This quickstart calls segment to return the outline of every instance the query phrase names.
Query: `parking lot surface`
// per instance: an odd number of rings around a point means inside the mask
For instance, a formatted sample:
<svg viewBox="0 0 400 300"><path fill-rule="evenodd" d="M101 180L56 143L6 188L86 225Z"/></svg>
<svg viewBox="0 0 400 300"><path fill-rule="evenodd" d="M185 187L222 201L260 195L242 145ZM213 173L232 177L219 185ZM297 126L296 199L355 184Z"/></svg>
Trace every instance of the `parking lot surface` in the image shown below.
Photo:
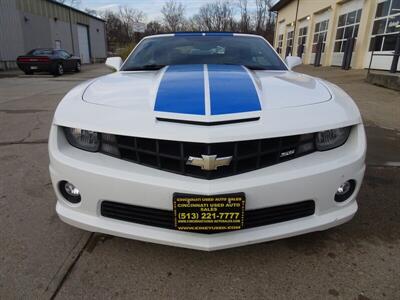
<svg viewBox="0 0 400 300"><path fill-rule="evenodd" d="M62 223L55 213L55 199L48 172L47 138L54 110L65 93L80 82L110 72L102 65L85 66L81 73L56 78L49 76L23 76L0 78L0 299L36 298L43 299L69 299L73 298L94 299L118 298L141 299L332 299L400 299L400 93L364 83L365 72L303 66L298 71L322 77L341 86L353 97L359 106L366 125L368 140L367 171L359 197L359 211L353 220L341 226L325 231L267 243L208 253L141 242L86 232Z"/></svg>

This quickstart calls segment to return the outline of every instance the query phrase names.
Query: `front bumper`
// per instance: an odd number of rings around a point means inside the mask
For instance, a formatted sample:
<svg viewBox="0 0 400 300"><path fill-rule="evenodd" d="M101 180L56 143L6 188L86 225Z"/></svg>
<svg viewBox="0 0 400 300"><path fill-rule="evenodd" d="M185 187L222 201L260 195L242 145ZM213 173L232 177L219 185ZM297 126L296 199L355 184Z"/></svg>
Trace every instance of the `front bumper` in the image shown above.
<svg viewBox="0 0 400 300"><path fill-rule="evenodd" d="M212 180L205 180L173 174L128 162L97 153L84 152L69 145L59 127L52 125L49 142L50 164L50 174L58 200L56 210L62 220L74 226L87 230L146 241L202 250L215 250L267 241L325 229L341 224L351 219L357 210L356 196L361 185L365 169L365 158L366 148L365 133L362 125L355 125L345 145L331 151L317 152L280 164L235 176ZM316 209L314 215L290 221L237 231L208 235L204 234L183 232L121 221L103 217L100 213L101 201L106 200L159 209L172 210L172 196L174 192L206 195L241 192L246 194L246 209L256 209L292 203L310 199L315 201ZM81 204L72 204L64 200L57 187L61 180L70 181L80 189L82 197ZM333 198L340 183L353 178L357 183L355 193L343 203L336 203Z"/></svg>

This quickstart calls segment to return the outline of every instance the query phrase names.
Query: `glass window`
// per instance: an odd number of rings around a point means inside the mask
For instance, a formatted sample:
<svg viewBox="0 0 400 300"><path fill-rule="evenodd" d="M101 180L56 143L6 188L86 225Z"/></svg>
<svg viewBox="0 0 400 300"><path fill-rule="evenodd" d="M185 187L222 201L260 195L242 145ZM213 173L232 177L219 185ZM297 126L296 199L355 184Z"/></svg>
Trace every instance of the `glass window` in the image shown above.
<svg viewBox="0 0 400 300"><path fill-rule="evenodd" d="M297 53L299 54L301 49L300 46L303 46L303 52L301 53L305 53L306 50L305 45L306 47L307 37L308 27L306 26L299 28L299 34L298 41L297 46L298 44Z"/></svg>
<svg viewBox="0 0 400 300"><path fill-rule="evenodd" d="M137 70L157 70L164 66L169 65L198 64L232 64L248 66L251 69L285 70L287 69L279 57L268 44L261 38L250 36L234 36L222 35L210 36L188 35L177 35L175 36L169 36L153 38L149 38L142 40L125 62L122 71Z"/></svg>
<svg viewBox="0 0 400 300"><path fill-rule="evenodd" d="M299 32L299 36L302 36L307 35L308 27L303 27L301 28L300 28Z"/></svg>
<svg viewBox="0 0 400 300"><path fill-rule="evenodd" d="M63 50L59 51L58 52L61 58L68 59L71 55L65 51Z"/></svg>
<svg viewBox="0 0 400 300"><path fill-rule="evenodd" d="M290 31L290 33L289 31L287 35L286 48L286 54L294 54L292 53L293 43L294 31Z"/></svg>
<svg viewBox="0 0 400 300"><path fill-rule="evenodd" d="M383 39L383 36L376 36L372 38L371 38L369 51L381 51Z"/></svg>
<svg viewBox="0 0 400 300"><path fill-rule="evenodd" d="M343 15L339 16L337 32L336 33L336 42L340 42L341 47L338 46L334 47L334 52L342 52L344 51L347 39L352 38L357 38L358 34L359 24L361 17L362 9L358 10L355 10ZM347 20L344 24L343 20ZM336 44L339 45L339 43Z"/></svg>
<svg viewBox="0 0 400 300"><path fill-rule="evenodd" d="M340 52L341 50L341 46L342 42L340 41L336 42L335 41L334 52Z"/></svg>
<svg viewBox="0 0 400 300"><path fill-rule="evenodd" d="M51 55L53 54L53 50L49 49L34 49L27 53L27 55L38 56L46 56Z"/></svg>
<svg viewBox="0 0 400 300"><path fill-rule="evenodd" d="M393 34L391 35L389 35L385 36L383 46L383 51L390 51L395 49L396 42L397 36L398 35Z"/></svg>
<svg viewBox="0 0 400 300"><path fill-rule="evenodd" d="M358 36L359 26L360 25L356 25L354 31L353 36L356 37Z"/></svg>
<svg viewBox="0 0 400 300"><path fill-rule="evenodd" d="M344 38L347 39L353 37L353 32L354 26L350 26L345 28Z"/></svg>
<svg viewBox="0 0 400 300"><path fill-rule="evenodd" d="M298 44L301 45L306 43L307 31L307 27L302 27L304 28L300 28L299 33L299 35Z"/></svg>
<svg viewBox="0 0 400 300"><path fill-rule="evenodd" d="M319 31L324 31L325 29L325 22L324 21L320 23Z"/></svg>
<svg viewBox="0 0 400 300"><path fill-rule="evenodd" d="M381 34L385 32L385 28L387 19L386 18L384 19L377 20L374 22L372 34Z"/></svg>
<svg viewBox="0 0 400 300"><path fill-rule="evenodd" d="M356 23L359 23L361 19L362 11L360 8L357 12Z"/></svg>
<svg viewBox="0 0 400 300"><path fill-rule="evenodd" d="M338 28L337 31L336 36L336 40L344 39L343 38L344 28Z"/></svg>
<svg viewBox="0 0 400 300"><path fill-rule="evenodd" d="M325 48L325 44L326 38L329 22L329 20L325 20L316 24L315 27L318 31L316 30L314 34L313 41L312 53L316 53L317 45L318 43L322 42L322 52L324 52Z"/></svg>
<svg viewBox="0 0 400 300"><path fill-rule="evenodd" d="M347 44L347 40L344 40L342 44L341 52L345 52Z"/></svg>
<svg viewBox="0 0 400 300"><path fill-rule="evenodd" d="M376 51L389 51L394 50L395 46L395 37L400 30L400 0L388 0L378 3L377 8L376 18L373 26L371 42L369 48L371 52L373 48ZM376 40L375 46L371 43Z"/></svg>
<svg viewBox="0 0 400 300"><path fill-rule="evenodd" d="M386 33L400 32L400 13L399 15L391 17L388 18L387 28Z"/></svg>
<svg viewBox="0 0 400 300"><path fill-rule="evenodd" d="M283 34L280 34L278 37L278 46L277 51L279 54L282 53L283 41Z"/></svg>
<svg viewBox="0 0 400 300"><path fill-rule="evenodd" d="M400 13L400 0L392 0L392 4L390 13L391 15Z"/></svg>
<svg viewBox="0 0 400 300"><path fill-rule="evenodd" d="M350 13L349 13L347 17L346 25L350 25L355 23L356 19L356 13L358 12L354 11Z"/></svg>
<svg viewBox="0 0 400 300"><path fill-rule="evenodd" d="M386 1L379 3L378 2L376 14L375 18L384 17L382 16L387 16L389 11L390 4L390 0L386 0Z"/></svg>
<svg viewBox="0 0 400 300"><path fill-rule="evenodd" d="M346 14L341 15L339 17L338 24L339 28L340 26L344 26L346 23Z"/></svg>

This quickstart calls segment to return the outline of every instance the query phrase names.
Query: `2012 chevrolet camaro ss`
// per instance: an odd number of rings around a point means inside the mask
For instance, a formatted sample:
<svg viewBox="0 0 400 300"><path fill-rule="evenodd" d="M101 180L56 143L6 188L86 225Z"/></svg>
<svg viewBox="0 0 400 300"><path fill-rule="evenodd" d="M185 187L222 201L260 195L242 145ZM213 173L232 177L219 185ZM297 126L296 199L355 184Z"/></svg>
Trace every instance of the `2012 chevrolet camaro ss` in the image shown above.
<svg viewBox="0 0 400 300"><path fill-rule="evenodd" d="M337 86L323 80L294 72L290 69L299 63L299 58L289 56L283 62L266 40L254 35L223 33L177 33L152 36L143 39L124 62L119 58L109 58L106 63L116 69L114 73L91 80L77 86L66 95L56 110L49 138L50 172L57 199L56 211L62 220L72 225L86 230L157 243L203 250L214 250L257 243L327 229L350 220L357 211L356 197L361 185L365 169L366 138L359 110L351 98Z"/></svg>

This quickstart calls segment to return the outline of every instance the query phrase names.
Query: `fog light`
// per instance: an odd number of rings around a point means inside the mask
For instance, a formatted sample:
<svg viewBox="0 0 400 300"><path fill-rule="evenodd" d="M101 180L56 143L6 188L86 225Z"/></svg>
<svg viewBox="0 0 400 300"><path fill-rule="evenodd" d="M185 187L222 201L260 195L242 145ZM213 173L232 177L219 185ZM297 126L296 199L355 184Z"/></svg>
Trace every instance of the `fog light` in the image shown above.
<svg viewBox="0 0 400 300"><path fill-rule="evenodd" d="M356 185L354 180L350 180L343 183L339 186L335 195L335 201L338 202L342 202L348 199L353 193Z"/></svg>
<svg viewBox="0 0 400 300"><path fill-rule="evenodd" d="M68 201L72 203L78 203L81 201L81 197L79 189L76 186L69 182L65 181L61 181L59 184L59 189L64 198Z"/></svg>

